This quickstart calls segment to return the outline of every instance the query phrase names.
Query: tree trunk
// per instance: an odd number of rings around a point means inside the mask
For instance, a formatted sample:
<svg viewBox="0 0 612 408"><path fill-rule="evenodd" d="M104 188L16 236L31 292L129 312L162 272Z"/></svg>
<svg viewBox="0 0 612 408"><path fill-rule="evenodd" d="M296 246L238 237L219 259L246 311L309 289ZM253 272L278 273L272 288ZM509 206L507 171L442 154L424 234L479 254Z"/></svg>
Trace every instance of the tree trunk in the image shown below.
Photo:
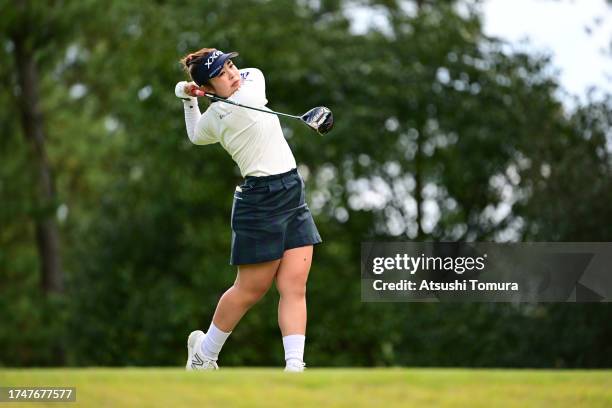
<svg viewBox="0 0 612 408"><path fill-rule="evenodd" d="M41 266L41 283L43 291L47 293L63 291L63 275L59 250L59 233L55 218L56 194L51 170L46 153L42 114L39 103L39 79L38 72L32 49L27 40L27 34L12 36L15 48L16 65L20 94L18 102L24 136L32 149L36 176L37 194L39 201L39 210L34 218L37 245Z"/></svg>

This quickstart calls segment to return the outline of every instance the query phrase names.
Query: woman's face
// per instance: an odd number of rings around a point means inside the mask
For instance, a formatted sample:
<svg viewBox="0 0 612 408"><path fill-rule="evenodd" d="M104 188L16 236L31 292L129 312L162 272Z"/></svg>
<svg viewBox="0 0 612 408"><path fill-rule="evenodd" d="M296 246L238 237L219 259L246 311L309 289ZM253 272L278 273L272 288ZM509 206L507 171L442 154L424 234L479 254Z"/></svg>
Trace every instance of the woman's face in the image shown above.
<svg viewBox="0 0 612 408"><path fill-rule="evenodd" d="M227 60L220 74L216 77L211 79L210 82L211 87L205 85L206 90L215 94L220 97L227 98L233 94L241 85L241 78L238 69L231 60Z"/></svg>

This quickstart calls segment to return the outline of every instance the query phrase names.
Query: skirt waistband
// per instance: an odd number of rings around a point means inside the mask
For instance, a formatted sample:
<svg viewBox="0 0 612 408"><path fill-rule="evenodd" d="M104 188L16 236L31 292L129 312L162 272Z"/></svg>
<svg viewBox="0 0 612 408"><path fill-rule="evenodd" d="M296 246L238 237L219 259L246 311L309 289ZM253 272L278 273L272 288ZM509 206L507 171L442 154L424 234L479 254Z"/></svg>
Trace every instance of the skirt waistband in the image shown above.
<svg viewBox="0 0 612 408"><path fill-rule="evenodd" d="M270 181L284 178L291 175L298 174L297 169L298 168L294 168L286 172L278 174L266 176L246 176L244 180L245 180L245 184L250 184L262 182L266 182Z"/></svg>

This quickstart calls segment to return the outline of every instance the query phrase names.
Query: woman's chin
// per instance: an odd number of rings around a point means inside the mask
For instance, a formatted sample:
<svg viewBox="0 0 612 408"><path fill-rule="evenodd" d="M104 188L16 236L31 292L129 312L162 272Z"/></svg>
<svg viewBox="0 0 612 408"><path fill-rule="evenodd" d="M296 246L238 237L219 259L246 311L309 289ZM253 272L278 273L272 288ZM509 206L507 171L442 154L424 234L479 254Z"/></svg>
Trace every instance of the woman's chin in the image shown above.
<svg viewBox="0 0 612 408"><path fill-rule="evenodd" d="M232 91L231 89L230 94L229 96L233 95L236 92L240 89L240 85L236 86L238 87L232 88Z"/></svg>

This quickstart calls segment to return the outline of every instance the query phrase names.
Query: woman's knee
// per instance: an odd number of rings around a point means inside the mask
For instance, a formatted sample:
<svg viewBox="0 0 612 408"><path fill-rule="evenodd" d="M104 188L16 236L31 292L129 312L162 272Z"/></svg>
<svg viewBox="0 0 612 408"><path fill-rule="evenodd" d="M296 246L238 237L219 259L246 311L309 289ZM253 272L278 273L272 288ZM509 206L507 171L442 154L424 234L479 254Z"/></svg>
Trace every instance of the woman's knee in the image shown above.
<svg viewBox="0 0 612 408"><path fill-rule="evenodd" d="M306 284L305 280L298 280L282 279L278 280L277 278L276 286L279 293L281 297L288 298L301 298L305 297L306 293Z"/></svg>
<svg viewBox="0 0 612 408"><path fill-rule="evenodd" d="M246 303L250 305L257 303L267 292L270 286L265 284L253 285L246 286L246 285L235 284L234 286L235 290L239 293L240 298Z"/></svg>

